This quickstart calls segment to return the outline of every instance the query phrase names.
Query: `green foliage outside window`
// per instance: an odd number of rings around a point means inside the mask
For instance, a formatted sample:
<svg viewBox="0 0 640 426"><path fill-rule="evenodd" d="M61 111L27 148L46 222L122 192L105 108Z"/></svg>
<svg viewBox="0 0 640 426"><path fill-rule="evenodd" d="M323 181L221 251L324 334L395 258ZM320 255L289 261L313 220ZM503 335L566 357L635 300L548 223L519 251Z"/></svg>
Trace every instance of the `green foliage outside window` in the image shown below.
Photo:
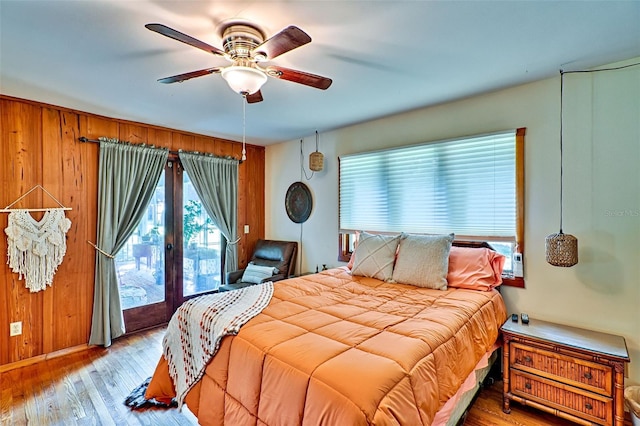
<svg viewBox="0 0 640 426"><path fill-rule="evenodd" d="M203 220L202 205L198 200L189 200L184 207L183 232L185 245L188 246L192 243L192 239L200 232L207 229L212 223L211 219L207 216L205 220Z"/></svg>

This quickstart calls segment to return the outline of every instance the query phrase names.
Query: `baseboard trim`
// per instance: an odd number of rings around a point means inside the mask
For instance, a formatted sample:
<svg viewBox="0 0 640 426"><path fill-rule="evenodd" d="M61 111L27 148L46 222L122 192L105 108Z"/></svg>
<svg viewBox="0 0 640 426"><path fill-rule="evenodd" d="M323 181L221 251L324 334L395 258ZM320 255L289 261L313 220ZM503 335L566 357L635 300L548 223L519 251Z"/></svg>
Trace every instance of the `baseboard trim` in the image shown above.
<svg viewBox="0 0 640 426"><path fill-rule="evenodd" d="M49 353L32 357L26 359L3 365L0 365L0 373L2 373L52 359L84 351L97 346L86 344L79 345L63 349Z"/></svg>

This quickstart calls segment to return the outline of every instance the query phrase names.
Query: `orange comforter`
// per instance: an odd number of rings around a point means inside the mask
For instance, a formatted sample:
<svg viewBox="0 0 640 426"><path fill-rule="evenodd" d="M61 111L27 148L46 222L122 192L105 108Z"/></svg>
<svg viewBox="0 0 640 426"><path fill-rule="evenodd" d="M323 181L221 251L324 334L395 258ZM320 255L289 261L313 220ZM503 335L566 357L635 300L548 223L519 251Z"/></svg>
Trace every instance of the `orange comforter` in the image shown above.
<svg viewBox="0 0 640 426"><path fill-rule="evenodd" d="M202 425L278 425L282 424L331 425L399 424L406 425L430 425L435 414L456 391L480 359L497 340L499 327L506 320L506 309L499 293L456 289L444 291L425 289L407 285L386 283L372 278L352 277L344 267L275 283L273 298L265 310L242 327L238 335L224 338L218 352L207 368L204 376L187 395L186 403ZM165 400L175 395L166 362L161 358L146 396Z"/></svg>

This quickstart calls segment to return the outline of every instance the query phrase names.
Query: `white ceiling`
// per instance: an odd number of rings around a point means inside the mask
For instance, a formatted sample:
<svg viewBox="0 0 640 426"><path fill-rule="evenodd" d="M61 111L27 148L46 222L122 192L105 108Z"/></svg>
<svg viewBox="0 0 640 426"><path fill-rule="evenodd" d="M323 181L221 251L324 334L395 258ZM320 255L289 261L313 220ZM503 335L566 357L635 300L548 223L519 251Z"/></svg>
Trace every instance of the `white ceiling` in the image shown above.
<svg viewBox="0 0 640 426"><path fill-rule="evenodd" d="M228 61L145 29L145 23L161 23L222 49L217 27L221 21L236 17L247 19L261 26L269 37L289 25L296 25L312 36L313 42L274 59L275 64L333 78L333 85L325 91L271 78L262 89L264 102L247 105L246 142L262 145L289 140L417 108L424 107L557 75L560 68L575 70L640 56L640 1L320 1L237 1L81 0L14 1L0 0L0 93L104 115L236 140L242 139L242 97L232 92L218 73L166 86L155 81L159 78L210 67L228 65Z"/></svg>

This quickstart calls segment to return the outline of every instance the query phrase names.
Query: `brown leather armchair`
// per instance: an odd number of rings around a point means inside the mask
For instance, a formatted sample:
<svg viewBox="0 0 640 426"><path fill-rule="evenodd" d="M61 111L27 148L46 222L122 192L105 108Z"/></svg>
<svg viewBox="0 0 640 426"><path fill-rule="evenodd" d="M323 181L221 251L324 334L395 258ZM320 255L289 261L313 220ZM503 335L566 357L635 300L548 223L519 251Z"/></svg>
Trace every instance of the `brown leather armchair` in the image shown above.
<svg viewBox="0 0 640 426"><path fill-rule="evenodd" d="M278 281L289 277L294 274L295 270L298 247L298 242L271 240L263 240L261 239L257 241L255 249L249 263L261 266L275 267L278 271L272 276L262 281ZM226 284L219 287L219 292L227 291L253 285L253 283L242 282L242 278L245 268L227 273L226 280Z"/></svg>

